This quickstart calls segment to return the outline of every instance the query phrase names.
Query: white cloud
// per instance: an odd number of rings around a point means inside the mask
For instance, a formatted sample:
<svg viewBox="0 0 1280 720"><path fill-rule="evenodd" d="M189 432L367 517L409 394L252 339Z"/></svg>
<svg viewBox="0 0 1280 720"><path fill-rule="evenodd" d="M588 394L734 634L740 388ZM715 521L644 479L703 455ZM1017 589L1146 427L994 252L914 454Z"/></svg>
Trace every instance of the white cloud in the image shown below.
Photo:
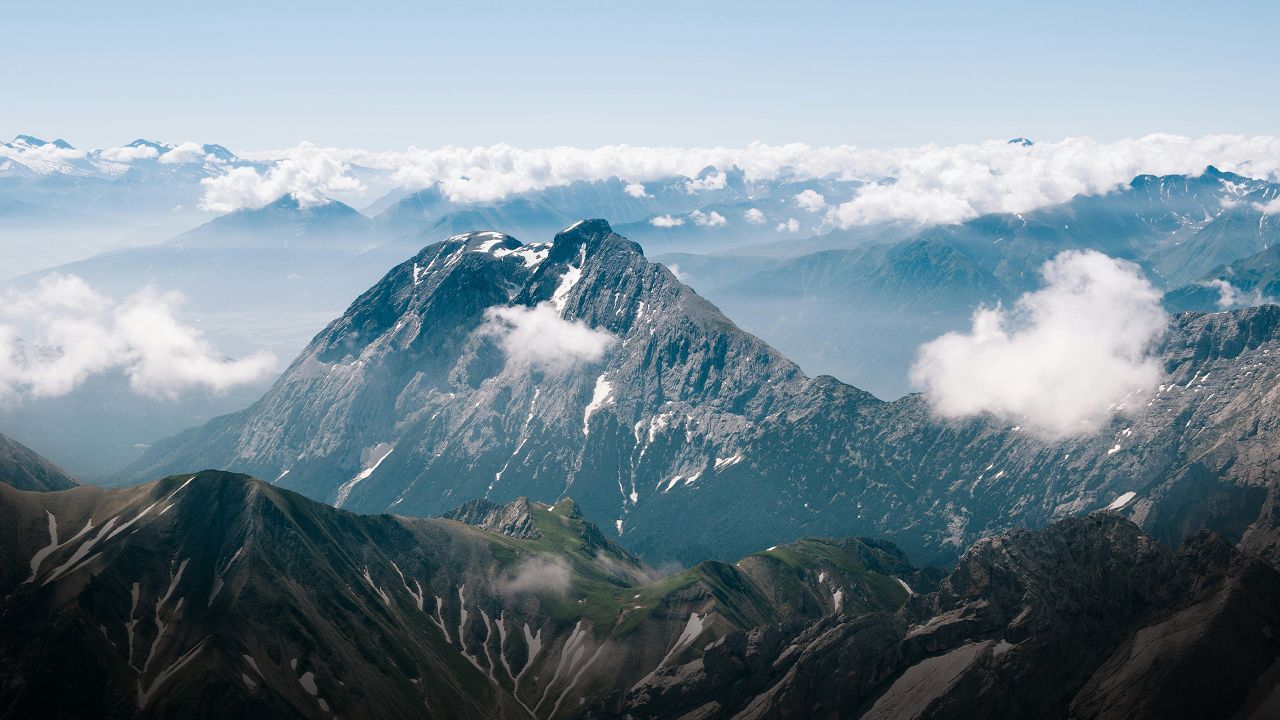
<svg viewBox="0 0 1280 720"><path fill-rule="evenodd" d="M705 167L741 169L747 181L832 179L867 182L849 201L828 209L832 224L846 226L896 220L918 223L953 222L990 212L1024 212L1066 201L1075 195L1106 193L1142 174L1199 173L1209 164L1248 176L1271 179L1280 178L1280 137L1219 135L1191 138L1158 134L1106 143L1079 137L1025 147L1000 141L952 146L928 146L878 150L852 146L764 145L701 148L606 146L595 148L562 147L522 149L503 144L471 148L453 147L384 152L301 145L294 149L239 153L244 158L276 164L301 154L320 155L341 169L355 164L412 190L437 185L451 199L458 202L490 202L518 193L586 181L626 178L631 186L678 176L693 178ZM7 158L43 173L69 169L85 152L47 147L0 147L0 161ZM222 186L213 187L205 204L222 207L237 201L232 209L264 203L259 192L220 193ZM691 192L725 187L728 174L720 170L685 185ZM203 159L203 150L186 143L163 157ZM295 188L275 189L276 198ZM314 188L300 187L302 195Z"/></svg>
<svg viewBox="0 0 1280 720"><path fill-rule="evenodd" d="M159 160L163 164L181 164L203 162L206 156L202 145L194 142L184 142L172 148L161 155Z"/></svg>
<svg viewBox="0 0 1280 720"><path fill-rule="evenodd" d="M499 592L509 597L531 593L540 594L566 595L572 584L572 575L570 569L560 558L552 557L544 558L535 556L523 560L508 577L499 583Z"/></svg>
<svg viewBox="0 0 1280 720"><path fill-rule="evenodd" d="M825 197L821 194L811 189L807 189L794 196L794 202L800 208L808 212L813 213L819 212L828 206Z"/></svg>
<svg viewBox="0 0 1280 720"><path fill-rule="evenodd" d="M723 190L727 184L727 174L722 171L714 171L701 178L697 178L691 179L686 182L686 192L692 194L702 191L710 191Z"/></svg>
<svg viewBox="0 0 1280 720"><path fill-rule="evenodd" d="M1093 432L1135 391L1155 386L1162 370L1150 351L1167 326L1160 293L1146 281L1136 266L1093 251L1061 253L1042 267L1045 288L1023 295L1012 309L983 307L974 312L971 331L949 333L920 347L911 375L912 382L925 391L936 413L944 417L961 417L988 413L1051 437Z"/></svg>
<svg viewBox="0 0 1280 720"><path fill-rule="evenodd" d="M1280 214L1280 196L1278 196L1265 203L1254 203L1254 208L1266 215L1276 215Z"/></svg>
<svg viewBox="0 0 1280 720"><path fill-rule="evenodd" d="M44 277L32 291L9 291L0 310L0 398L51 397L67 394L91 376L118 370L126 374L133 390L147 396L171 398L197 386L219 392L263 377L274 369L276 358L263 352L240 360L227 360L218 355L197 330L180 322L175 314L182 297L145 288L119 303L95 290L77 276L55 275Z"/></svg>
<svg viewBox="0 0 1280 720"><path fill-rule="evenodd" d="M636 198L640 198L653 197L647 193L645 186L641 183L634 183L627 183L624 188L625 193L630 196Z"/></svg>
<svg viewBox="0 0 1280 720"><path fill-rule="evenodd" d="M308 144L303 144L292 150L263 173L249 167L235 168L221 175L203 179L204 193L201 202L201 208L217 212L229 212L237 209L262 207L288 194L292 195L304 206L322 204L329 196L362 191L363 186L358 179L347 175L349 165L331 154Z"/></svg>
<svg viewBox="0 0 1280 720"><path fill-rule="evenodd" d="M31 146L21 142L12 145L0 144L0 157L11 160L37 173L74 172L74 162L85 158L87 153L83 150L60 148L50 143L40 146Z"/></svg>
<svg viewBox="0 0 1280 720"><path fill-rule="evenodd" d="M756 208L751 208L744 212L744 218L749 224L758 225L762 225L766 223L767 219L764 213L760 210Z"/></svg>
<svg viewBox="0 0 1280 720"><path fill-rule="evenodd" d="M552 372L563 372L580 364L598 361L616 341L615 337L606 331L591 328L581 321L563 319L552 305L544 302L533 307L521 306L507 306L491 308L486 311L486 320L480 329L483 334L494 337L507 356L509 362L523 363Z"/></svg>
<svg viewBox="0 0 1280 720"><path fill-rule="evenodd" d="M656 227L663 228L669 228L681 226L686 222L683 218L674 217L670 215L662 215L650 219L650 224Z"/></svg>
<svg viewBox="0 0 1280 720"><path fill-rule="evenodd" d="M715 211L704 213L698 210L694 210L690 215L696 225L703 226L717 227L727 224L727 219L719 213Z"/></svg>
<svg viewBox="0 0 1280 720"><path fill-rule="evenodd" d="M800 229L800 224L798 220L794 218L789 218L787 221L779 223L776 227L777 232L782 232L797 233Z"/></svg>
<svg viewBox="0 0 1280 720"><path fill-rule="evenodd" d="M136 146L125 146L105 149L101 151L100 156L102 159L113 162L122 162L127 163L136 160L153 158L157 157L159 153L154 147L147 145L138 145Z"/></svg>
<svg viewBox="0 0 1280 720"><path fill-rule="evenodd" d="M1256 288L1249 293L1244 292L1230 283L1221 279L1214 279L1207 282L1205 286L1216 290L1220 293L1216 304L1220 310L1229 310L1237 307L1254 306L1266 304L1280 304L1276 298L1263 295L1261 288Z"/></svg>

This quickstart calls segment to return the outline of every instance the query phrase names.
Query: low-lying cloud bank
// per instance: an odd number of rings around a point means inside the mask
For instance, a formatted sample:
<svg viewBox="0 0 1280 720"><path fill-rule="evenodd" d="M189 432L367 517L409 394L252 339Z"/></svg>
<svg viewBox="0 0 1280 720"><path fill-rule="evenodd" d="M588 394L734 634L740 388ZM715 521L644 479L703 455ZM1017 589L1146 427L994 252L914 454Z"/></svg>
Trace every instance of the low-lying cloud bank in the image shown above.
<svg viewBox="0 0 1280 720"><path fill-rule="evenodd" d="M239 153L269 167L229 166L205 180L202 207L217 212L260 207L290 193L309 203L327 197L352 199L398 186L412 190L436 186L454 202L489 203L519 193L587 181L621 178L630 198L653 197L645 183L683 175L689 195L724 190L730 168L741 168L748 180L831 179L867 182L851 199L837 203L812 190L794 198L800 210L822 214L830 227L845 227L889 221L950 224L990 212L1025 212L1065 201L1077 194L1105 194L1141 174L1196 174L1210 165L1256 178L1280 178L1280 138L1269 136L1212 135L1196 138L1157 134L1105 143L1082 137L1027 145L999 140L970 144L871 150L851 145L813 146L802 143L705 148L608 146L593 148L560 147L523 149L504 144L382 152L301 144L291 149ZM111 148L101 151L19 144L0 145L0 168L10 159L40 173L70 168L78 161L105 160L123 164L155 158L155 149ZM158 156L163 163L188 162L203 158L203 146L185 142ZM1260 206L1263 212L1280 213L1280 199ZM708 165L719 170L698 177Z"/></svg>
<svg viewBox="0 0 1280 720"><path fill-rule="evenodd" d="M521 306L508 306L492 308L486 311L486 321L479 332L494 337L510 362L523 363L545 371L562 372L581 364L598 361L617 339L608 332L591 328L581 321L563 319L553 305L544 302L533 307Z"/></svg>
<svg viewBox="0 0 1280 720"><path fill-rule="evenodd" d="M1136 266L1093 251L1061 253L1042 267L1045 288L1023 295L1012 308L986 307L975 310L970 331L949 333L921 347L911 373L912 382L924 390L936 413L944 417L964 417L987 413L1051 438L1097 431L1127 395L1156 386L1162 371L1151 351L1168 323L1159 292L1146 280Z"/></svg>
<svg viewBox="0 0 1280 720"><path fill-rule="evenodd" d="M143 289L119 302L98 292L77 276L49 275L30 291L9 291L0 303L0 402L16 402L25 396L50 397L68 394L91 376L117 371L125 373L134 392L152 397L173 398L189 389L202 388L217 392L260 379L274 370L276 357L263 351L239 360L224 359L211 347L198 330L182 323L175 312L183 300L179 294Z"/></svg>
<svg viewBox="0 0 1280 720"><path fill-rule="evenodd" d="M298 156L328 158L346 170L317 184L318 173L275 174L247 170L236 179L237 193L227 194L223 183L210 184L206 205L221 208L290 191L287 178L296 178L306 191L323 190L324 183L354 182L353 166L388 172L395 183L413 189L437 185L451 199L461 202L491 202L517 193L587 181L621 178L630 184L628 193L640 198L645 183L674 176L695 177L704 167L741 168L749 180L833 178L868 182L851 201L825 208L831 224L844 227L894 220L921 223L957 222L989 212L1024 212L1065 201L1077 194L1107 193L1141 174L1195 174L1210 164L1248 176L1275 179L1280 173L1280 137L1220 135L1191 138L1158 134L1106 143L1081 137L1027 146L1000 141L961 145L875 150L852 146L768 145L756 143L740 148L694 148L609 146L591 149L566 147L522 149L506 145L467 148L453 147L387 152L303 146L290 150L248 154L258 160L298 163ZM691 194L724 188L722 171L686 185ZM824 208L815 192L799 201L811 213Z"/></svg>

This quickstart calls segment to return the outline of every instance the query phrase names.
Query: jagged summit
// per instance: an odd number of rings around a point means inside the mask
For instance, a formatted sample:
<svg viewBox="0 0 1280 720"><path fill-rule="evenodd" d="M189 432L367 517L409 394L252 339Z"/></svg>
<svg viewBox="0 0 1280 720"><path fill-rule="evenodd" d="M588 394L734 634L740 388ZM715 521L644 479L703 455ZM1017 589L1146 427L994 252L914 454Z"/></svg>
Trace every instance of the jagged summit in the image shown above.
<svg viewBox="0 0 1280 720"><path fill-rule="evenodd" d="M453 511L445 513L442 517L454 520L486 530L521 539L535 539L542 537L533 519L530 504L527 498L521 497L503 506L482 498L469 501Z"/></svg>
<svg viewBox="0 0 1280 720"><path fill-rule="evenodd" d="M15 136L11 144L18 145L25 145L31 147L42 147L46 145L51 145L60 149L67 150L75 149L71 144L64 140L59 138L52 141L47 141L31 135L20 134Z"/></svg>

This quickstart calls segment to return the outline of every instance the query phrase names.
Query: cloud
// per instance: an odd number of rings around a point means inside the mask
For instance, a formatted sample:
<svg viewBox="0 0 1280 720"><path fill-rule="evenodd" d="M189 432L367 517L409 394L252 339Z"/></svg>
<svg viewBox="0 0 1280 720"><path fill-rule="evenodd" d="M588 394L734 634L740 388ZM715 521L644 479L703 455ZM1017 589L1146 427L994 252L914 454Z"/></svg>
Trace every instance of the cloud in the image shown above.
<svg viewBox="0 0 1280 720"><path fill-rule="evenodd" d="M1194 138L1156 134L1106 143L1077 137L1025 147L1000 140L962 145L875 149L846 145L830 146L750 144L742 147L639 147L616 145L593 148L558 147L523 149L504 144L475 147L409 148L403 151L377 152L353 148L322 148L305 143L291 149L239 153L242 157L275 165L304 156L338 169L319 190L313 173L241 173L227 185L250 182L265 186L254 193L217 184L206 188L206 206L234 209L263 205L289 192L334 195L360 185L347 169L358 165L364 176L414 189L436 186L454 202L491 202L517 194L576 182L626 178L631 186L677 177L694 178L684 185L691 192L724 188L729 168L738 168L748 182L827 179L864 183L849 200L827 210L832 225L847 226L892 221L916 223L952 223L990 212L1020 213L1065 201L1078 194L1100 194L1116 189L1140 174L1196 174L1210 164L1242 175L1268 179L1280 179L1280 138L1269 136L1213 135ZM0 146L0 161L8 158L40 172L69 170L86 152L47 147ZM163 156L171 161L187 155L193 162L204 158L202 147L186 142ZM721 168L700 179L695 178L706 167ZM298 188L283 181L295 178Z"/></svg>
<svg viewBox="0 0 1280 720"><path fill-rule="evenodd" d="M1149 284L1136 266L1093 251L1060 253L1041 268L1046 287L1023 295L1010 310L999 306L976 309L969 332L952 332L921 346L910 375L913 383L924 390L935 412L944 417L963 417L988 413L1053 438L1096 431L1127 396L1157 384L1162 370L1151 352L1167 325L1160 292Z"/></svg>
<svg viewBox="0 0 1280 720"><path fill-rule="evenodd" d="M197 330L178 321L176 314L181 295L144 289L119 302L98 292L77 276L53 274L45 277L30 291L9 291L0 310L0 398L12 400L25 396L48 397L66 395L90 377L112 371L124 372L133 391L152 397L173 398L191 388L204 388L217 392L264 377L274 369L276 357L266 352L238 360L227 360L218 355Z"/></svg>
<svg viewBox="0 0 1280 720"><path fill-rule="evenodd" d="M648 194L644 185L640 183L636 183L627 183L624 188L626 194L634 198L641 198L652 197L652 195Z"/></svg>
<svg viewBox="0 0 1280 720"><path fill-rule="evenodd" d="M794 196L794 201L797 206L806 211L812 213L819 212L827 207L826 199L823 195L811 189L807 189Z"/></svg>
<svg viewBox="0 0 1280 720"><path fill-rule="evenodd" d="M163 164L182 164L203 162L206 156L203 146L194 142L184 142L170 149L161 155L159 161Z"/></svg>
<svg viewBox="0 0 1280 720"><path fill-rule="evenodd" d="M670 228L684 225L685 221L683 218L674 217L670 215L662 215L650 219L650 224L656 227L663 228Z"/></svg>
<svg viewBox="0 0 1280 720"><path fill-rule="evenodd" d="M414 189L435 184L454 201L486 202L512 194L575 182L622 177L640 183L678 176L695 177L704 167L740 168L748 181L827 178L868 182L832 219L851 224L896 220L927 222L940 217L949 222L987 212L1024 212L1070 199L1073 195L1105 193L1141 174L1199 173L1208 165L1254 177L1275 178L1280 171L1280 137L1219 135L1190 138L1162 134L1102 143L1084 137L1022 147L1001 140L975 144L888 149L867 149L854 146L767 145L755 142L744 147L693 148L612 146L586 149L568 147L521 149L506 145L468 148L448 147L385 153L334 149L325 150L347 162L393 172L396 181ZM728 177L719 171L685 186L692 190L721 188Z"/></svg>
<svg viewBox="0 0 1280 720"><path fill-rule="evenodd" d="M508 362L522 363L551 372L564 372L580 364L598 361L617 340L610 332L591 328L581 321L564 319L550 303L543 302L533 307L521 306L504 306L487 309L480 333L495 338L507 356Z"/></svg>
<svg viewBox="0 0 1280 720"><path fill-rule="evenodd" d="M714 211L707 213L698 210L694 210L690 215L696 225L703 226L717 227L727 225L727 219L719 213Z"/></svg>
<svg viewBox="0 0 1280 720"><path fill-rule="evenodd" d="M564 561L558 558L529 557L516 566L509 576L499 583L499 592L508 597L531 593L565 596L572 586L572 575L570 569Z"/></svg>
<svg viewBox="0 0 1280 720"><path fill-rule="evenodd" d="M757 225L762 225L766 223L767 219L763 212L756 208L751 208L744 212L743 218L750 224Z"/></svg>
<svg viewBox="0 0 1280 720"><path fill-rule="evenodd" d="M1228 282L1221 279L1213 279L1203 284L1207 287L1215 289L1219 292L1219 298L1216 304L1220 310L1228 310L1238 307L1254 306L1266 304L1279 304L1276 298L1263 295L1261 288L1256 288L1252 291L1247 293Z"/></svg>
<svg viewBox="0 0 1280 720"><path fill-rule="evenodd" d="M263 173L249 167L235 168L221 175L203 179L200 184L205 188L200 207L215 212L229 212L240 209L262 207L288 194L296 198L302 206L321 205L329 196L363 191L363 186L359 180L347 174L349 167L347 163L322 150L308 144L303 144L292 150Z"/></svg>
<svg viewBox="0 0 1280 720"><path fill-rule="evenodd" d="M1278 196L1265 203L1254 203L1254 207L1265 215L1276 215L1280 214L1280 196Z"/></svg>
<svg viewBox="0 0 1280 720"><path fill-rule="evenodd" d="M690 179L686 183L686 192L692 194L702 191L710 191L723 190L727 184L727 174L722 171L714 171L701 178Z"/></svg>
<svg viewBox="0 0 1280 720"><path fill-rule="evenodd" d="M104 160L127 163L135 160L155 158L159 155L158 151L150 145L139 145L135 146L125 146L105 149L101 151L100 156Z"/></svg>
<svg viewBox="0 0 1280 720"><path fill-rule="evenodd" d="M798 220L794 218L789 218L787 221L779 223L776 227L777 232L782 232L797 233L800 229L800 224Z"/></svg>

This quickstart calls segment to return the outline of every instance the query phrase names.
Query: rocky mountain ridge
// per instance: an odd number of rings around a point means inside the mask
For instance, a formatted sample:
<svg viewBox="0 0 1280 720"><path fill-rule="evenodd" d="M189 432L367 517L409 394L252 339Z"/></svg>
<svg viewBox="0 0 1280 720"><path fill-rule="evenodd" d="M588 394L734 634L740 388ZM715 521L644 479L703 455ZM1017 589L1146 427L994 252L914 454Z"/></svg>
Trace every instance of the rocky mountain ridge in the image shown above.
<svg viewBox="0 0 1280 720"><path fill-rule="evenodd" d="M244 476L208 471L115 490L87 487L45 494L0 487L0 618L1 717L335 717L740 718L815 717L934 718L979 715L998 717L1262 717L1277 699L1271 669L1280 657L1280 571L1207 532L1173 551L1112 511L1062 521L1040 531L1014 531L976 543L951 573L915 569L894 546L874 541L807 539L752 555L735 563L705 562L665 578L644 567L574 513L574 504L513 503L496 514L530 518L539 536L523 539L450 520L353 515Z"/></svg>

